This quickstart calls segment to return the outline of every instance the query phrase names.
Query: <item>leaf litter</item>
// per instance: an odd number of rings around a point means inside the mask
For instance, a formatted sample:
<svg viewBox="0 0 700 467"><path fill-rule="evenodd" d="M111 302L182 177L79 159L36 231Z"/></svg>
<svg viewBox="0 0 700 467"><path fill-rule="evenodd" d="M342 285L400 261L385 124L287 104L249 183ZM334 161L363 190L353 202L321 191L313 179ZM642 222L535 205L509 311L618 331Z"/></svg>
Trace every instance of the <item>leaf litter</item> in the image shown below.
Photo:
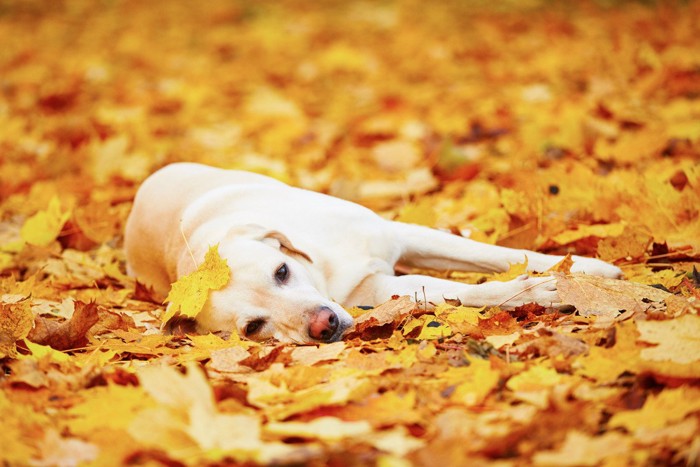
<svg viewBox="0 0 700 467"><path fill-rule="evenodd" d="M0 105L0 395L3 433L2 463L10 465L207 465L282 464L460 465L465 462L506 465L693 465L700 457L698 280L700 181L698 3L593 2L565 5L540 1L487 6L478 2L444 2L424 9L405 1L301 5L294 2L208 2L204 4L64 1L48 4L34 0L5 3L0 14L2 101ZM551 271L567 309L551 310L532 304L513 310L413 303L421 297L398 297L373 309L352 309L356 326L342 343L302 346L250 342L237 336L196 335L185 324L163 328L172 314L194 317L206 302L208 291L226 284L228 271L212 253L199 270L172 287L168 310L153 292L125 274L122 230L139 182L160 166L180 159L254 171L367 205L386 217L443 229L491 243L552 253L596 255L623 268L624 281L570 274L570 258ZM524 272L524 264L502 274L430 273L469 283L512 278Z"/></svg>

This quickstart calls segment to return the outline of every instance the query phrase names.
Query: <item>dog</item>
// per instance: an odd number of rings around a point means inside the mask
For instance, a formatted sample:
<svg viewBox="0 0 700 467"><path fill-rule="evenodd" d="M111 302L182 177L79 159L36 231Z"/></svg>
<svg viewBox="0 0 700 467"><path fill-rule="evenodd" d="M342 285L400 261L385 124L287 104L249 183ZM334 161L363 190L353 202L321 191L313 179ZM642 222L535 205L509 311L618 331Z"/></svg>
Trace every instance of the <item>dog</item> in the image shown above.
<svg viewBox="0 0 700 467"><path fill-rule="evenodd" d="M533 302L549 307L562 306L553 278L521 276L508 282L494 281L476 285L460 283L424 275L394 275L397 263L419 269L488 272L505 271L512 264L527 261L527 271L545 271L560 261L563 257L481 243L427 227L386 220L363 206L323 194L289 186L277 180L255 173L219 169L193 163L174 163L159 170L146 179L138 191L126 225L124 242L128 273L165 296L173 282L195 270L210 246L216 245L232 271L229 283L220 290L212 291L204 308L195 319L200 332L231 331L235 328L240 335L255 340L274 338L282 342L310 343L339 341L354 321L345 308L360 305L378 305L397 295L408 295L434 304L454 299L467 306L498 305L509 308ZM616 278L622 274L619 268L597 259L574 256L571 271Z"/></svg>

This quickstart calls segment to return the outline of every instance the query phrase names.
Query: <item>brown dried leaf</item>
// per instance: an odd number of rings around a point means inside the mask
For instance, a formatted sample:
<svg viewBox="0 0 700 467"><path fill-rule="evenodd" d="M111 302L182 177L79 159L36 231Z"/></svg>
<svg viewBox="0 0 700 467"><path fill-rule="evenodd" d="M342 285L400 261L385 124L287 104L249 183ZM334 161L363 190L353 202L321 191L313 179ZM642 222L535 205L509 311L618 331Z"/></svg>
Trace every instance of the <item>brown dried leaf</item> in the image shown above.
<svg viewBox="0 0 700 467"><path fill-rule="evenodd" d="M511 352L518 353L533 353L538 356L545 355L553 359L559 356L568 357L581 355L587 352L590 347L585 343L569 335L555 332L543 335L531 341L520 344L511 350Z"/></svg>
<svg viewBox="0 0 700 467"><path fill-rule="evenodd" d="M654 236L643 230L626 226L622 235L603 238L598 244L597 249L598 256L602 259L608 261L612 261L624 258L635 258L642 257L646 251Z"/></svg>
<svg viewBox="0 0 700 467"><path fill-rule="evenodd" d="M484 334L488 336L495 335L508 335L516 332L520 332L522 329L514 317L506 311L500 311L488 319L484 319L479 322L479 327Z"/></svg>
<svg viewBox="0 0 700 467"><path fill-rule="evenodd" d="M40 316L36 318L34 327L27 337L33 342L44 345L48 345L57 350L66 350L80 348L86 346L89 341L90 337L112 330L120 329L125 331L134 326L133 321L130 317L113 312L92 302L88 303L76 301L73 316L69 320L62 322Z"/></svg>
<svg viewBox="0 0 700 467"><path fill-rule="evenodd" d="M135 281L133 299L143 301L154 303L160 305L162 304L162 300L158 300L156 296L157 295L152 287L146 286L137 280Z"/></svg>
<svg viewBox="0 0 700 467"><path fill-rule="evenodd" d="M256 371L263 371L268 368L274 363L278 362L283 363L288 363L292 360L289 352L285 352L288 348L282 345L271 348L267 347L259 347L258 352L244 359L239 362L241 365L246 366Z"/></svg>
<svg viewBox="0 0 700 467"><path fill-rule="evenodd" d="M632 313L647 311L652 305L651 301L663 306L665 300L671 298L672 294L652 287L620 280L582 274L576 274L566 275L557 273L557 289L563 303L574 306L582 316L602 316L614 319L619 317L621 313L626 311Z"/></svg>
<svg viewBox="0 0 700 467"><path fill-rule="evenodd" d="M340 341L328 344L322 344L318 347L310 346L297 347L291 351L291 355L294 362L300 364L310 366L323 361L337 360L339 356L346 346L345 342Z"/></svg>
<svg viewBox="0 0 700 467"><path fill-rule="evenodd" d="M389 301L356 318L354 326L351 331L346 334L346 338L360 337L365 340L369 340L380 337L389 337L402 321L415 310L416 304L407 296L403 296Z"/></svg>
<svg viewBox="0 0 700 467"><path fill-rule="evenodd" d="M0 303L0 359L6 357L17 358L16 342L26 337L32 328L33 321L33 317L28 300L23 300L16 303L9 304L5 303Z"/></svg>

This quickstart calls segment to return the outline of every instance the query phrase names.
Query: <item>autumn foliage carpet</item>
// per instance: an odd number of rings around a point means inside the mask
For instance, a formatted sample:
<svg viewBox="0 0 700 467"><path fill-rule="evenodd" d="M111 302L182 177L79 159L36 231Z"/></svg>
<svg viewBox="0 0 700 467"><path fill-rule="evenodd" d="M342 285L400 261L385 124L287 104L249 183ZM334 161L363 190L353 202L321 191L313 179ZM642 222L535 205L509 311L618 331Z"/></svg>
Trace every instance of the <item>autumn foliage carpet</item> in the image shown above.
<svg viewBox="0 0 700 467"><path fill-rule="evenodd" d="M0 465L248 465L255 464L425 466L480 465L698 465L700 454L700 220L700 5L696 2L496 2L340 2L0 0L0 420ZM565 262L552 272L568 310L554 312L532 304L511 311L446 305L433 309L402 297L371 310L353 310L357 327L345 341L320 346L294 346L161 330L164 303L125 272L121 232L138 184L157 167L181 159L261 172L294 184L366 204L388 218L433 226L488 242L548 252L593 255L620 265L626 279L617 281L570 275ZM499 275L448 273L455 281L505 280L520 273L525 265Z"/></svg>

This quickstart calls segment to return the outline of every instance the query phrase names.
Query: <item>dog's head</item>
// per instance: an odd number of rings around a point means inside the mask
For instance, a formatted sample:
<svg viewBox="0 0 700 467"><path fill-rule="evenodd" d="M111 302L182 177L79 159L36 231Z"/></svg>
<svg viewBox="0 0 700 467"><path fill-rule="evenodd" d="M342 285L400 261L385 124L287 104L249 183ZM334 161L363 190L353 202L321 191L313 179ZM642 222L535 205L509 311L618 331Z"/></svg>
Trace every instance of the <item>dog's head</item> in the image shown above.
<svg viewBox="0 0 700 467"><path fill-rule="evenodd" d="M313 342L331 342L340 340L344 332L352 323L352 318L341 306L324 296L311 272L312 259L303 252L294 247L287 237L280 232L267 230L254 224L232 229L219 244L219 253L227 262L231 270L231 279L225 287L211 293L205 309L197 316L198 328L203 331L229 331L235 328L240 335L255 340L274 338L282 342L308 343Z"/></svg>

